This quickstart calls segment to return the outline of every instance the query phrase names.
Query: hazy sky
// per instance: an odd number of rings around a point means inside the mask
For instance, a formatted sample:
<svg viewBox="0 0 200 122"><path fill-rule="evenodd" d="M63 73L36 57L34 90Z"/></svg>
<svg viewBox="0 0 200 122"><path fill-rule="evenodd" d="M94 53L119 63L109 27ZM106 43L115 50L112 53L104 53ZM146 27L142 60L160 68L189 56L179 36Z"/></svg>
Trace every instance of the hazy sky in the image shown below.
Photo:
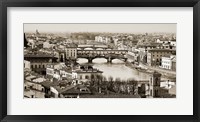
<svg viewBox="0 0 200 122"><path fill-rule="evenodd" d="M165 32L176 33L176 24L24 24L24 32L35 32L37 28L39 32L111 32L116 33L136 33L155 32Z"/></svg>

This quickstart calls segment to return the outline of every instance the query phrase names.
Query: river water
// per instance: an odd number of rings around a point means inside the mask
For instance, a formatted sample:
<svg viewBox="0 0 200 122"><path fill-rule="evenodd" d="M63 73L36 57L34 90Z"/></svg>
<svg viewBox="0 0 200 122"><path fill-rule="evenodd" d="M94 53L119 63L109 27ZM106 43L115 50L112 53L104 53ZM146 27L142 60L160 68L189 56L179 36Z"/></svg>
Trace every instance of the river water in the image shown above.
<svg viewBox="0 0 200 122"><path fill-rule="evenodd" d="M94 68L96 68L102 71L103 71L103 76L104 76L108 79L111 75L115 81L116 78L120 78L122 80L132 79L133 78L137 80L149 80L151 76L148 74L141 72L138 71L134 69L127 67L123 61L116 59L113 60L111 64L107 63L107 60L103 58L98 58L94 59L92 64ZM87 64L88 62L88 60L87 59L79 58L77 62L80 64Z"/></svg>

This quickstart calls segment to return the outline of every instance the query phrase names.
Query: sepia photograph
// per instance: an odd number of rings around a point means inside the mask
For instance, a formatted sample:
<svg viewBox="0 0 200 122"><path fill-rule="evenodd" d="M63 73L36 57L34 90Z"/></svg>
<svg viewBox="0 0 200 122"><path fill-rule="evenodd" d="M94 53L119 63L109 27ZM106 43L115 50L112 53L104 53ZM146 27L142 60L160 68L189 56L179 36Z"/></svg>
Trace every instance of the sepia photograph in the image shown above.
<svg viewBox="0 0 200 122"><path fill-rule="evenodd" d="M24 29L24 46L23 50L24 56L24 68L23 99L32 98L176 98L176 45L177 23L24 23L23 27Z"/></svg>

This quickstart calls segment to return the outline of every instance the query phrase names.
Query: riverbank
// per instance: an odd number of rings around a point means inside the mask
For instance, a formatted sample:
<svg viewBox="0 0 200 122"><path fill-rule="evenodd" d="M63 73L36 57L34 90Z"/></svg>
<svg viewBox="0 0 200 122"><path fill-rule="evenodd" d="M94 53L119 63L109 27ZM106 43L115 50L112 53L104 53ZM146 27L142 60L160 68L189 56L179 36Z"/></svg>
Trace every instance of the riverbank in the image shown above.
<svg viewBox="0 0 200 122"><path fill-rule="evenodd" d="M143 67L139 67L136 65L132 64L132 63L127 61L125 64L127 67L134 69L140 72L146 73L150 75L153 74L154 71L156 71L160 73L161 73L163 78L171 79L175 79L176 77L176 72L170 71L161 70L161 69L153 67L152 68L148 66L144 65L141 66Z"/></svg>

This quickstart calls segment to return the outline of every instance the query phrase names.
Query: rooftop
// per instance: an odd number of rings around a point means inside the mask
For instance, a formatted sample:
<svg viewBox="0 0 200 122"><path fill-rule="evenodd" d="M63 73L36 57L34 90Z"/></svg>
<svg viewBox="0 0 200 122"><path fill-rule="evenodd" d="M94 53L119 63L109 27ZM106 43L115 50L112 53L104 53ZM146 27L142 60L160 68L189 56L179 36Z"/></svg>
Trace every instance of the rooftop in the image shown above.
<svg viewBox="0 0 200 122"><path fill-rule="evenodd" d="M104 72L97 69L93 68L94 69L89 69L85 70L87 69L81 70L82 69L75 70L75 72L80 73L102 73Z"/></svg>
<svg viewBox="0 0 200 122"><path fill-rule="evenodd" d="M167 54L162 57L165 57L170 58L172 56L169 54Z"/></svg>
<svg viewBox="0 0 200 122"><path fill-rule="evenodd" d="M156 48L154 49L148 49L149 52L175 52L177 50L173 49L160 49Z"/></svg>
<svg viewBox="0 0 200 122"><path fill-rule="evenodd" d="M23 56L26 57L52 57L57 58L53 56L55 55L53 54L51 54L43 52L30 52L28 53L27 53Z"/></svg>
<svg viewBox="0 0 200 122"><path fill-rule="evenodd" d="M78 47L77 44L72 43L68 43L66 46L66 47L73 48L77 48Z"/></svg>
<svg viewBox="0 0 200 122"><path fill-rule="evenodd" d="M56 82L47 81L45 81L41 83L42 85L43 86L49 89L50 89L51 86L55 86L59 85L59 82L55 81Z"/></svg>
<svg viewBox="0 0 200 122"><path fill-rule="evenodd" d="M60 93L64 95L67 94L90 94L91 92L88 88L82 85L78 85L74 86L74 85L69 87L65 89L62 89L64 90ZM85 90L80 90L83 89Z"/></svg>

